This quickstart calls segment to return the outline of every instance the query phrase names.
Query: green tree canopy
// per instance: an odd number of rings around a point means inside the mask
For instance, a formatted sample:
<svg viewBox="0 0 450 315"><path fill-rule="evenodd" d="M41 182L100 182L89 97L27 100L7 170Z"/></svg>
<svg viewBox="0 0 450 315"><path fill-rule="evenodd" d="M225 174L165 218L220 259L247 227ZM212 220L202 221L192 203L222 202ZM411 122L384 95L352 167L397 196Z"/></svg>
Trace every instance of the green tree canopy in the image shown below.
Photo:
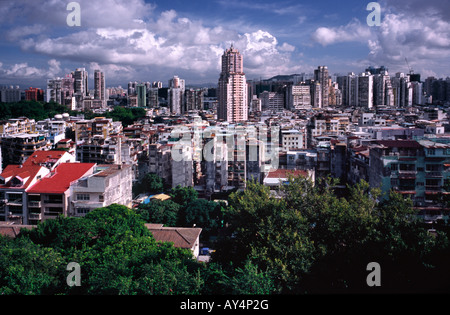
<svg viewBox="0 0 450 315"><path fill-rule="evenodd" d="M179 213L181 206L171 200L153 200L146 204L142 204L138 206L137 212L143 219L145 221L149 223L157 223L162 224L166 226L174 227L177 225Z"/></svg>

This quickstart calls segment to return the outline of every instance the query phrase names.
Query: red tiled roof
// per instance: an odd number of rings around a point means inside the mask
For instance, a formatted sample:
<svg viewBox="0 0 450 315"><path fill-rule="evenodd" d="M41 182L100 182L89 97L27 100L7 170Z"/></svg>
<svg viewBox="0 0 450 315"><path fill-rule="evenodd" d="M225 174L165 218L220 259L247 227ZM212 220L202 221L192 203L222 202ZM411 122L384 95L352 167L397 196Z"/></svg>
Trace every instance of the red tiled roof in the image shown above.
<svg viewBox="0 0 450 315"><path fill-rule="evenodd" d="M27 165L40 164L48 162L55 162L61 158L64 155L65 151L61 151L56 150L52 151L36 151L29 157L27 159L23 164L25 166Z"/></svg>
<svg viewBox="0 0 450 315"><path fill-rule="evenodd" d="M308 172L303 170L292 170L282 169L278 169L276 170L270 171L268 175L267 174L267 178L286 178L290 175L295 176L293 177L301 175L306 177L308 176Z"/></svg>
<svg viewBox="0 0 450 315"><path fill-rule="evenodd" d="M27 188L28 186L41 169L43 167L39 165L8 165L3 171L0 176L6 179L8 178L12 179L13 178L18 177L22 179L28 178L24 185L19 187L10 187L10 180L3 185L0 185L0 188L16 188L20 189Z"/></svg>
<svg viewBox="0 0 450 315"><path fill-rule="evenodd" d="M0 224L0 235L7 236L11 238L13 238L18 237L16 236L20 234L21 229L32 229L36 226L28 225L6 225L2 224L1 226Z"/></svg>
<svg viewBox="0 0 450 315"><path fill-rule="evenodd" d="M201 228L195 228L163 227L154 227L150 224L146 224L146 226L152 234L156 241L167 242L173 243L174 247L192 249L194 245L202 230Z"/></svg>
<svg viewBox="0 0 450 315"><path fill-rule="evenodd" d="M91 169L96 165L93 163L63 163L58 166L50 176L44 178L31 187L28 191L28 193L50 193L61 194L65 192L70 186L71 182L75 181L83 176Z"/></svg>

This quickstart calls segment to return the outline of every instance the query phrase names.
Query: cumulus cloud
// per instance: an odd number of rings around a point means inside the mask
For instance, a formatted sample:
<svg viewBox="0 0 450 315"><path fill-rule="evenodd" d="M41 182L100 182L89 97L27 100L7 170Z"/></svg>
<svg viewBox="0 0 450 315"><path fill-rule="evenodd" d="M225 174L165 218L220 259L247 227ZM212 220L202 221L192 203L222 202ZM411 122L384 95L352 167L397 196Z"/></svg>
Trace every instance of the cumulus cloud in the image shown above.
<svg viewBox="0 0 450 315"><path fill-rule="evenodd" d="M226 26L205 26L202 21L181 16L174 10L169 10L156 14L153 7L142 0L121 1L109 0L103 2L82 0L80 6L82 11L81 27L69 28L59 17L49 16L50 24L40 24L36 22L33 26L15 26L7 27L10 40L18 43L23 51L49 56L53 60L76 62L84 65L89 64L105 67L107 75L130 78L134 74L144 71L154 74L162 73L162 68L185 73L189 72L194 76L215 78L219 76L221 55L231 42L244 54L244 66L249 75L267 76L280 71L293 69L291 54L296 48L285 42L280 45L276 37L264 30L256 30L242 34ZM47 10L66 17L68 13L60 0L46 1L39 0L32 5L40 12ZM45 74L60 71L60 64L53 63ZM28 73L33 75L43 69L34 69L26 64L23 69L28 68ZM29 7L24 14L34 22ZM61 26L56 31L49 26L53 24ZM18 0L16 5L20 5L25 0ZM14 12L15 6L8 6Z"/></svg>
<svg viewBox="0 0 450 315"><path fill-rule="evenodd" d="M442 1L432 1L423 2L414 0L402 0L396 1L386 0L383 4L383 13L380 27L370 27L355 20L346 25L335 27L320 27L316 29L312 36L313 41L323 46L328 46L339 43L348 42L359 42L367 45L368 53L363 61L367 64L383 65L406 72L408 69L405 61L406 57L415 71L425 73L431 73L437 69L444 72L450 65L450 19L449 8L444 6ZM440 73L441 76L447 76L449 73Z"/></svg>
<svg viewBox="0 0 450 315"><path fill-rule="evenodd" d="M32 66L30 66L27 62L14 64L13 65L4 67L3 63L0 63L0 75L4 77L13 78L44 78L57 76L61 74L60 62L54 59L48 60L48 68L39 68Z"/></svg>
<svg viewBox="0 0 450 315"><path fill-rule="evenodd" d="M326 46L338 43L347 42L366 42L372 35L370 28L366 25L360 23L360 21L355 19L346 25L332 28L326 27L319 27L312 35L312 39L323 46Z"/></svg>

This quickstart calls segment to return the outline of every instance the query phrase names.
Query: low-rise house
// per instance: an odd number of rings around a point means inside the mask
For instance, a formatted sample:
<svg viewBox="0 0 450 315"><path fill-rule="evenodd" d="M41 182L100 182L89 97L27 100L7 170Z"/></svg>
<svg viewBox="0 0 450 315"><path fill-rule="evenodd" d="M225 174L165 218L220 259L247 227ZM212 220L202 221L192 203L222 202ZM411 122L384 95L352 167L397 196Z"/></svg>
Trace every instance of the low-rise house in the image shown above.
<svg viewBox="0 0 450 315"><path fill-rule="evenodd" d="M149 230L152 234L155 240L159 242L166 242L173 243L173 247L188 249L192 251L194 257L197 259L199 255L200 243L199 239L202 229L195 227L190 228L178 227L165 227L161 224L144 224Z"/></svg>

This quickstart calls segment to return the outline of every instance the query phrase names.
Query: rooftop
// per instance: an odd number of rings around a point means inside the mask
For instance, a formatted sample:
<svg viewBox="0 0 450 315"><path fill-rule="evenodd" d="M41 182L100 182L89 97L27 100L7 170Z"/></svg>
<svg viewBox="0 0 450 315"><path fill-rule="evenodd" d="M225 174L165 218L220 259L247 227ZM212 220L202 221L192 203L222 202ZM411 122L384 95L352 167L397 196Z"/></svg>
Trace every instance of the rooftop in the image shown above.
<svg viewBox="0 0 450 315"><path fill-rule="evenodd" d="M48 193L61 194L68 190L72 182L80 178L90 171L96 164L90 163L62 163L51 173L49 177L45 177L39 181L28 190L28 193Z"/></svg>
<svg viewBox="0 0 450 315"><path fill-rule="evenodd" d="M164 227L159 224L144 224L149 230L152 234L156 241L167 242L173 243L175 247L182 248L192 249L194 246L202 230L201 228L192 228L170 227Z"/></svg>
<svg viewBox="0 0 450 315"><path fill-rule="evenodd" d="M0 186L0 188L9 188L26 189L39 172L43 167L39 165L29 165L25 166L19 165L8 165L0 175L5 180L5 184ZM19 186L11 186L11 180L15 178L23 179L23 185Z"/></svg>

